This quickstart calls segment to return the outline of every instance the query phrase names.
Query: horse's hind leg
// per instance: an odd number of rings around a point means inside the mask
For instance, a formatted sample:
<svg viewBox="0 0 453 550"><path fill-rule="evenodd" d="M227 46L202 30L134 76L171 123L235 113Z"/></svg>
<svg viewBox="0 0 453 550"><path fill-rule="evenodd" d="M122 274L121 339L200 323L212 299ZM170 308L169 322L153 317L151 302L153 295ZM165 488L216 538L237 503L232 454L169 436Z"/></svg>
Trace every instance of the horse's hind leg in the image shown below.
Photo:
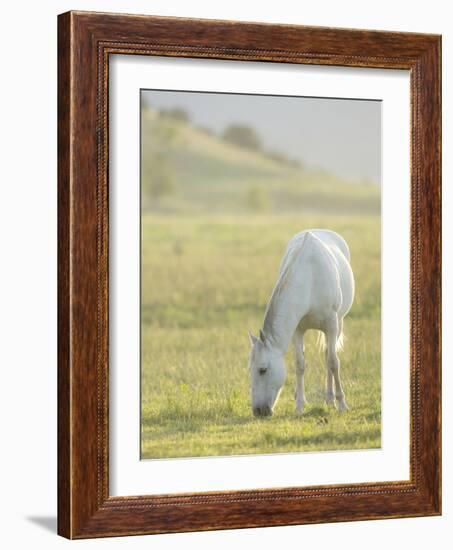
<svg viewBox="0 0 453 550"><path fill-rule="evenodd" d="M329 322L325 332L326 336L327 354L327 370L328 392L333 390L331 381L333 377L335 385L335 396L338 410L343 411L348 408L345 399L345 397L340 378L340 362L336 351L336 347L339 330L339 322L336 314ZM330 378L330 389L329 386L329 376Z"/></svg>
<svg viewBox="0 0 453 550"><path fill-rule="evenodd" d="M327 356L328 358L327 347L325 351L326 365L326 404L329 405L334 405L335 403L334 393L333 380L333 375L331 370L328 366Z"/></svg>
<svg viewBox="0 0 453 550"><path fill-rule="evenodd" d="M304 345L303 340L304 336L304 332L298 329L297 329L293 337L293 341L296 361L296 410L298 414L302 414L304 409L304 405L306 402L305 396L304 379L305 365L306 367L304 352Z"/></svg>

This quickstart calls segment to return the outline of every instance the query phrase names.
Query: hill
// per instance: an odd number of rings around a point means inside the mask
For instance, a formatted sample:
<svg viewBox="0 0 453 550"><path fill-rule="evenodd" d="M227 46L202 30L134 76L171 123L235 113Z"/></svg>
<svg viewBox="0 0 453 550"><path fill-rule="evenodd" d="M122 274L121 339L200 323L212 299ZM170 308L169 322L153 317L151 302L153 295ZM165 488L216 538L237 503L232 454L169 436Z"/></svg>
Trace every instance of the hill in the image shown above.
<svg viewBox="0 0 453 550"><path fill-rule="evenodd" d="M289 159L263 151L244 148L225 140L206 129L196 127L188 121L166 116L150 108L144 108L142 115L142 191L143 207L150 211L187 213L194 212L232 212L269 210L276 213L293 212L330 212L350 214L359 213L379 214L380 209L380 188L373 184L358 184L345 181L325 172L299 166Z"/></svg>

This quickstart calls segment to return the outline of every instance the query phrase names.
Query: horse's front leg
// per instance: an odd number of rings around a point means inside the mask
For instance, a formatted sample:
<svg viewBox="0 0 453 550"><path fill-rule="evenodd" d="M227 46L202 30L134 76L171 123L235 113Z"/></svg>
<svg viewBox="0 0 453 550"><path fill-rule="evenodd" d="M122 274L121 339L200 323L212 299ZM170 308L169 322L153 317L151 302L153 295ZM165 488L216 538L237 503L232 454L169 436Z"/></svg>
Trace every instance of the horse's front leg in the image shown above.
<svg viewBox="0 0 453 550"><path fill-rule="evenodd" d="M303 342L304 334L301 330L296 330L293 340L296 362L296 411L298 414L302 414L304 410L304 406L306 402L304 382L304 376L306 364L304 353L304 344Z"/></svg>

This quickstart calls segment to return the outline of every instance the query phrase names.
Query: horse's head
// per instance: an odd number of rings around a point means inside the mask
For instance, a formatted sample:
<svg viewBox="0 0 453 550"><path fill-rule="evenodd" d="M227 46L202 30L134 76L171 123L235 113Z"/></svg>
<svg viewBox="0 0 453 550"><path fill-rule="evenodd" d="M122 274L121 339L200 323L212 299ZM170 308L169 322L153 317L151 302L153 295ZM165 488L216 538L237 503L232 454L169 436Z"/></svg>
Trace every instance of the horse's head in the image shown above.
<svg viewBox="0 0 453 550"><path fill-rule="evenodd" d="M283 354L279 351L273 348L262 331L260 331L260 337L258 338L249 333L251 349L249 365L251 380L251 390L252 408L254 416L272 416L274 407L286 378L286 371Z"/></svg>

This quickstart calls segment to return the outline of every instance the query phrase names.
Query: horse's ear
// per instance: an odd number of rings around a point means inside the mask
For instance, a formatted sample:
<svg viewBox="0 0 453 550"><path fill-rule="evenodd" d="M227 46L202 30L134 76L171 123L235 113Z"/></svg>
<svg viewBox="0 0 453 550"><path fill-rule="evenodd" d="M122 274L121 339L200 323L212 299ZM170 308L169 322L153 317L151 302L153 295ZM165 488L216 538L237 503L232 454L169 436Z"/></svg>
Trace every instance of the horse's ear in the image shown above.
<svg viewBox="0 0 453 550"><path fill-rule="evenodd" d="M260 339L263 344L267 343L266 342L265 335L263 331L263 330L260 329L259 334Z"/></svg>
<svg viewBox="0 0 453 550"><path fill-rule="evenodd" d="M250 330L249 329L248 334L251 346L252 348L258 341L259 343L259 339L252 334Z"/></svg>

